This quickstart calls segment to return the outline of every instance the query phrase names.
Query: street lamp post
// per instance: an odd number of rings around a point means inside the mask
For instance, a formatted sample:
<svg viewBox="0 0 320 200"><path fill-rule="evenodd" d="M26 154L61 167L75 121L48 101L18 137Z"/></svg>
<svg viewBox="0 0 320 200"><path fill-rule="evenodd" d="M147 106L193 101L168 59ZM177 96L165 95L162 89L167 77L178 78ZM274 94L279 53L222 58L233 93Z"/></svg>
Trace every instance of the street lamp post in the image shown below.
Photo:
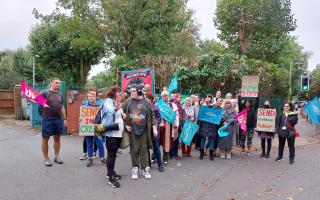
<svg viewBox="0 0 320 200"><path fill-rule="evenodd" d="M33 70L32 68L33 74L32 76L33 80L33 88L35 85L35 57L33 57Z"/></svg>

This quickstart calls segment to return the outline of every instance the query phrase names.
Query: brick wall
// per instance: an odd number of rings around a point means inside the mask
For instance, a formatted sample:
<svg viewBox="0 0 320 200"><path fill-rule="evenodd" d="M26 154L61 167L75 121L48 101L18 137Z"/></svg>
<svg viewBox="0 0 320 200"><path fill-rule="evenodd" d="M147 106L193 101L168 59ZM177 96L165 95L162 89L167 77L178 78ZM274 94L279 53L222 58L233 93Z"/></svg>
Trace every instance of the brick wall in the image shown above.
<svg viewBox="0 0 320 200"><path fill-rule="evenodd" d="M78 133L79 129L79 123L80 107L83 99L86 98L86 92L83 92L79 91L78 98L73 103L69 103L69 99L71 95L71 91L68 91L67 94L67 104L66 108L67 112L67 119L68 123L67 132L70 133Z"/></svg>

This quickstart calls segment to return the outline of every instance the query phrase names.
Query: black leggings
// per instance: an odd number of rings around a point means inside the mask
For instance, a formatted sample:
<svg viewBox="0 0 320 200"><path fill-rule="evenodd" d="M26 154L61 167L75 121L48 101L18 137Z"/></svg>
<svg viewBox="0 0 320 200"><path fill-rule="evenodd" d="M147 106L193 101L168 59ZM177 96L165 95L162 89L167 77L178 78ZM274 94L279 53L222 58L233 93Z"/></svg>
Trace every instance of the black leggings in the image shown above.
<svg viewBox="0 0 320 200"><path fill-rule="evenodd" d="M289 158L292 158L292 160L295 156L295 137L279 137L279 149L278 156L282 158L283 156L283 155L284 150L286 139L288 144L289 150Z"/></svg>
<svg viewBox="0 0 320 200"><path fill-rule="evenodd" d="M267 141L267 154L270 154L270 152L272 144L272 139L270 138L265 139L267 138L261 138L261 143L262 153L265 153L266 139Z"/></svg>
<svg viewBox="0 0 320 200"><path fill-rule="evenodd" d="M107 168L107 175L110 177L115 174L114 167L115 169L116 155L122 140L122 138L112 137L106 137L106 141L107 155L107 162L106 160Z"/></svg>

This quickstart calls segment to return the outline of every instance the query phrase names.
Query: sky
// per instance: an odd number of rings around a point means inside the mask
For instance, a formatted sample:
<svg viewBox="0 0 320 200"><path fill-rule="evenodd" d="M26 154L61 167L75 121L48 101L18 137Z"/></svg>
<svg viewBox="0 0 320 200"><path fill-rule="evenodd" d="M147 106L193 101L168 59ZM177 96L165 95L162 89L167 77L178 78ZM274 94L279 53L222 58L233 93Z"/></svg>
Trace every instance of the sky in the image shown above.
<svg viewBox="0 0 320 200"><path fill-rule="evenodd" d="M20 47L26 47L28 44L28 35L32 27L36 25L39 22L33 17L32 10L36 7L40 13L49 14L55 7L56 0L0 0L1 4L0 11L0 25L1 29L0 34L0 51L7 49L14 50ZM292 11L297 21L297 29L291 34L297 37L300 45L304 47L304 51L313 52L308 65L309 70L315 69L316 64L320 63L320 39L317 38L320 36L320 11L319 13L320 4L320 0L291 0L292 4ZM213 24L213 18L216 5L216 0L189 0L188 7L194 11L194 18L199 25L200 23L200 35L201 39L217 39L217 31ZM102 64L93 67L89 75L92 76L105 69Z"/></svg>

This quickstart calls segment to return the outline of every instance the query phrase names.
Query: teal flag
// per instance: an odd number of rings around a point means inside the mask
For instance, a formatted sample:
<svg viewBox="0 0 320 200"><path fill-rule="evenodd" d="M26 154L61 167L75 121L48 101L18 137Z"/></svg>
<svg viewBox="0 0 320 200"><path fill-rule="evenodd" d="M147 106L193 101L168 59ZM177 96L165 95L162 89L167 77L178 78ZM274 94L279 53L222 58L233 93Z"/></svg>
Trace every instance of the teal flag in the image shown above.
<svg viewBox="0 0 320 200"><path fill-rule="evenodd" d="M311 100L308 104L304 106L304 111L306 112L312 123L313 124L315 125L320 123L320 104L318 98L319 97L315 97L315 98Z"/></svg>
<svg viewBox="0 0 320 200"><path fill-rule="evenodd" d="M157 104L159 108L161 116L161 118L173 125L176 118L176 113L172 110L170 106L161 99L160 99Z"/></svg>
<svg viewBox="0 0 320 200"><path fill-rule="evenodd" d="M218 133L219 137L225 137L229 135L230 133L224 130L230 125L230 122L229 122L227 123L223 126L218 129Z"/></svg>
<svg viewBox="0 0 320 200"><path fill-rule="evenodd" d="M182 142L187 145L190 145L195 134L199 128L199 126L198 125L194 123L189 120L184 120L184 122L183 129L179 138L179 141Z"/></svg>
<svg viewBox="0 0 320 200"><path fill-rule="evenodd" d="M224 110L213 107L205 106L202 105L200 108L198 115L198 120L214 124L219 125L221 121L223 113L223 111Z"/></svg>
<svg viewBox="0 0 320 200"><path fill-rule="evenodd" d="M178 76L176 75L171 79L168 89L168 93L169 95L174 91L178 90Z"/></svg>

